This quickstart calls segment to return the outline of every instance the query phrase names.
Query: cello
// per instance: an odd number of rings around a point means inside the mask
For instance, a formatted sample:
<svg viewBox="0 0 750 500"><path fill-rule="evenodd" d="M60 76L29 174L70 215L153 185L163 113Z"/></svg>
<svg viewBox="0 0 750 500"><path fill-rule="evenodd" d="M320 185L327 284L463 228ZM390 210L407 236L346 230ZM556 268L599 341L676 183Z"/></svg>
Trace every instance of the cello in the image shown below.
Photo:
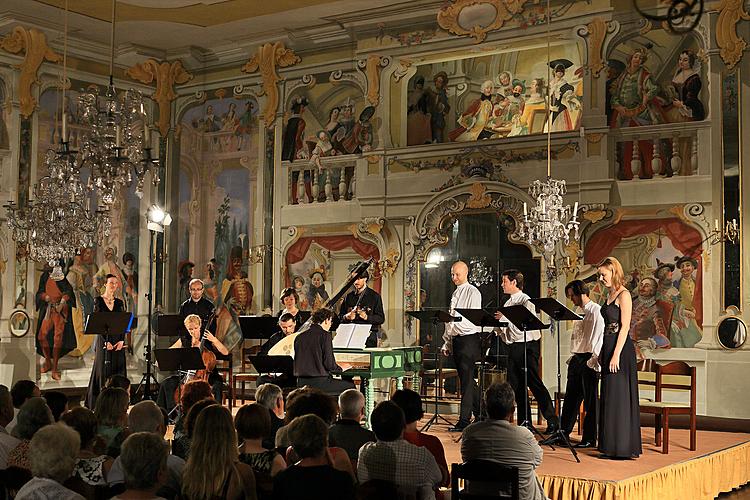
<svg viewBox="0 0 750 500"><path fill-rule="evenodd" d="M180 382L175 390L173 398L176 405L180 403L181 389L183 385L193 380L202 380L208 383L210 375L217 365L217 357L206 345L206 332L209 326L215 317L216 310L214 310L206 323L206 330L201 333L201 340L198 347L201 354L201 357L205 368L197 370L187 370L183 378Z"/></svg>

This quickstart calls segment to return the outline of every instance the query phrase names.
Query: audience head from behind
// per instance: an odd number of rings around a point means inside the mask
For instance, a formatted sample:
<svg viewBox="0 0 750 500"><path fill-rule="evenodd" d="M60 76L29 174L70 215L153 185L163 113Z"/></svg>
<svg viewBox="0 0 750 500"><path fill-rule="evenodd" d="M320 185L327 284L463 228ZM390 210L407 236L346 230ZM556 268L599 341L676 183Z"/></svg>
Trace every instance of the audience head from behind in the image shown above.
<svg viewBox="0 0 750 500"><path fill-rule="evenodd" d="M64 393L57 391L45 391L42 396L45 400L53 415L53 417L56 422L60 420L60 416L66 411L68 410L68 397Z"/></svg>
<svg viewBox="0 0 750 500"><path fill-rule="evenodd" d="M333 423L337 414L337 408L335 399L328 395L317 389L306 387L290 393L287 403L285 422L290 423L296 418L304 415L313 414L318 416L328 425Z"/></svg>
<svg viewBox="0 0 750 500"><path fill-rule="evenodd" d="M11 392L12 401L14 408L19 409L29 398L41 396L41 393L36 383L30 380L20 380L13 384L10 392Z"/></svg>
<svg viewBox="0 0 750 500"><path fill-rule="evenodd" d="M192 437L197 419L202 410L210 406L219 405L213 398L205 398L192 405L185 418L185 423L184 427L186 435L190 438Z"/></svg>
<svg viewBox="0 0 750 500"><path fill-rule="evenodd" d="M109 377L105 383L105 387L118 387L124 389L130 396L131 383L129 379L125 376L120 374L116 374Z"/></svg>
<svg viewBox="0 0 750 500"><path fill-rule="evenodd" d="M12 399L9 388L8 387L0 384L0 427L5 428L12 419L13 419L14 415L14 411Z"/></svg>
<svg viewBox="0 0 750 500"><path fill-rule="evenodd" d="M12 432L14 437L24 440L29 440L42 428L55 422L50 409L47 405L45 399L41 397L32 397L24 402L21 407L17 416L17 423Z"/></svg>
<svg viewBox="0 0 750 500"><path fill-rule="evenodd" d="M363 394L358 389L347 389L339 395L338 401L340 414L340 418L343 420L352 420L360 422L364 416L365 399Z"/></svg>
<svg viewBox="0 0 750 500"><path fill-rule="evenodd" d="M490 419L499 420L506 420L511 421L515 410L515 395L512 387L508 382L502 383L492 383L486 390L484 396L487 413Z"/></svg>
<svg viewBox="0 0 750 500"><path fill-rule="evenodd" d="M126 489L131 490L154 493L166 479L167 469L168 444L159 436L153 432L136 432L127 437L122 445L120 457Z"/></svg>
<svg viewBox="0 0 750 500"><path fill-rule="evenodd" d="M396 390L390 400L397 405L403 412L407 426L417 422L423 417L424 413L421 397L419 394L414 391L407 389Z"/></svg>
<svg viewBox="0 0 750 500"><path fill-rule="evenodd" d="M45 426L38 431L31 440L29 447L29 456L31 464L31 469L33 476L46 478L61 483L71 476L76 463L77 456L80 450L80 438L78 433L66 425L58 423Z"/></svg>
<svg viewBox="0 0 750 500"><path fill-rule="evenodd" d="M312 313L311 318L312 323L318 325L326 331L329 331L332 325L333 318L334 314L330 309L325 308L321 308L316 311Z"/></svg>
<svg viewBox="0 0 750 500"><path fill-rule="evenodd" d="M405 427L405 418L404 413L398 405L391 401L383 401L376 406L370 417L370 422L374 433L379 441L394 441L402 438Z"/></svg>
<svg viewBox="0 0 750 500"><path fill-rule="evenodd" d="M288 434L291 445L300 459L311 458L323 458L326 454L328 443L328 424L322 419L316 415L308 414L295 419L289 426Z"/></svg>
<svg viewBox="0 0 750 500"><path fill-rule="evenodd" d="M110 387L103 390L96 399L94 413L100 426L115 427L125 427L127 424L127 411L129 404L129 397L127 392L121 388Z"/></svg>
<svg viewBox="0 0 750 500"><path fill-rule="evenodd" d="M213 398L211 387L205 380L193 380L188 382L183 386L181 396L182 415L186 415L194 403L207 398Z"/></svg>
<svg viewBox="0 0 750 500"><path fill-rule="evenodd" d="M283 419L284 411L284 401L282 389L277 385L269 383L265 383L260 385L256 390L255 397L257 403L269 410L273 411L276 416Z"/></svg>
<svg viewBox="0 0 750 500"><path fill-rule="evenodd" d="M234 425L240 440L260 440L269 434L271 430L271 422L270 415L267 408L257 403L251 403L243 406L239 409L234 419Z"/></svg>
<svg viewBox="0 0 750 500"><path fill-rule="evenodd" d="M166 431L164 423L164 418L161 410L156 403L150 400L143 400L132 407L128 415L128 428L132 433L145 432L153 433L163 438Z"/></svg>
<svg viewBox="0 0 750 500"><path fill-rule="evenodd" d="M238 440L231 414L228 409L216 403L201 410L197 417L192 437L189 456L183 473L182 492L186 498L212 498L220 494L223 486L234 465L238 460Z"/></svg>
<svg viewBox="0 0 750 500"><path fill-rule="evenodd" d="M60 421L68 426L78 432L80 439L80 445L81 449L88 449L92 448L97 437L97 421L93 412L87 408L79 406L72 409L66 412L61 416Z"/></svg>

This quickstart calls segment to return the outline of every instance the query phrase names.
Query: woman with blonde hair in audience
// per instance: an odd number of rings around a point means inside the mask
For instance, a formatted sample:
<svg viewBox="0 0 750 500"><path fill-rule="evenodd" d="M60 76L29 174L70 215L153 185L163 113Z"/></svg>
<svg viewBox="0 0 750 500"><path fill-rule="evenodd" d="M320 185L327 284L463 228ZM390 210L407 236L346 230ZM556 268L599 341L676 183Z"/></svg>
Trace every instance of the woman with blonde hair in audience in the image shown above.
<svg viewBox="0 0 750 500"><path fill-rule="evenodd" d="M70 500L84 500L84 497L63 486L63 482L70 477L74 469L80 444L78 433L74 430L63 424L46 425L33 435L29 447L29 454L32 473L34 477L19 490L15 498L19 500L32 500L52 498Z"/></svg>
<svg viewBox="0 0 750 500"><path fill-rule="evenodd" d="M55 422L50 409L47 405L45 399L41 397L32 397L22 404L17 417L17 422L12 432L12 436L22 440L15 448L10 451L8 455L7 466L31 470L31 464L29 456L29 452L30 442L33 436L42 428Z"/></svg>
<svg viewBox="0 0 750 500"><path fill-rule="evenodd" d="M202 410L197 418L191 444L191 451L183 473L182 498L192 500L208 500L216 498L229 499L242 499L257 500L254 474L251 467L238 461L237 436L229 410L219 405L212 405Z"/></svg>
<svg viewBox="0 0 750 500"><path fill-rule="evenodd" d="M94 451L97 440L97 419L92 411L84 407L76 407L62 414L60 421L78 432L80 439L80 448L73 474L84 484L93 487L107 485L107 475L114 461L110 456L99 454ZM81 493L84 492L74 488Z"/></svg>
<svg viewBox="0 0 750 500"><path fill-rule="evenodd" d="M114 458L119 456L121 444L128 435L127 426L127 411L129 404L129 399L126 389L111 387L103 390L97 397L94 412L98 424L97 431L98 435L102 438L107 455Z"/></svg>

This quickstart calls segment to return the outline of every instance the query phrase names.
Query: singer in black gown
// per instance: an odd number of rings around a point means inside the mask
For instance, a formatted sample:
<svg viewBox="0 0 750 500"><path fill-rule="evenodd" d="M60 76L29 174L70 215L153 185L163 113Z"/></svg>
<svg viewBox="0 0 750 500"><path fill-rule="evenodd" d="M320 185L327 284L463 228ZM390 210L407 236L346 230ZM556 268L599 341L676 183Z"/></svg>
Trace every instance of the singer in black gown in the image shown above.
<svg viewBox="0 0 750 500"><path fill-rule="evenodd" d="M127 376L126 369L125 347L119 350L105 350L105 338L101 335L97 335L93 345L95 357L91 375L85 404L88 408L93 409L97 398L108 378L116 374ZM114 303L112 309L108 308L102 296L94 298L94 312L125 312L124 302L116 297ZM125 342L125 331L118 335L110 335L107 340L113 345L120 341ZM109 367L107 367L105 362L106 358L110 360Z"/></svg>
<svg viewBox="0 0 750 500"><path fill-rule="evenodd" d="M614 301L603 304L600 311L605 321L605 332L600 356L601 372L600 418L598 436L598 450L607 458L636 458L642 453L636 355L634 346L630 336L626 337L619 360L619 369L615 374L610 371L609 364L613 356L621 326L621 312L615 297Z"/></svg>

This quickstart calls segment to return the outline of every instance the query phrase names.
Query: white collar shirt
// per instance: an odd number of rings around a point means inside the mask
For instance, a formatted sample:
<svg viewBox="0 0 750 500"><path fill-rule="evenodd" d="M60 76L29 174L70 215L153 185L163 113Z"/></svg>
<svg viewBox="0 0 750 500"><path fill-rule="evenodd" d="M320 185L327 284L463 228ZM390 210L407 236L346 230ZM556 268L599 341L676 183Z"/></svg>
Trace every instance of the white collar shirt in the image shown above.
<svg viewBox="0 0 750 500"><path fill-rule="evenodd" d="M510 344L524 341L524 332L511 323L505 318L501 318L501 321L508 321L508 326L496 329L499 335L505 344ZM509 299L505 302L504 307L516 305L523 305L535 315L536 311L534 304L530 301L530 297L521 291L511 294ZM538 330L528 330L526 333L526 341L534 341L541 339L541 332Z"/></svg>
<svg viewBox="0 0 750 500"><path fill-rule="evenodd" d="M446 323L444 335L444 348L450 345L453 337L473 334L478 332L480 328L459 314L455 309L481 309L481 292L473 285L467 282L457 286L452 295L450 305L450 314L455 317L460 317L462 321L457 321Z"/></svg>

